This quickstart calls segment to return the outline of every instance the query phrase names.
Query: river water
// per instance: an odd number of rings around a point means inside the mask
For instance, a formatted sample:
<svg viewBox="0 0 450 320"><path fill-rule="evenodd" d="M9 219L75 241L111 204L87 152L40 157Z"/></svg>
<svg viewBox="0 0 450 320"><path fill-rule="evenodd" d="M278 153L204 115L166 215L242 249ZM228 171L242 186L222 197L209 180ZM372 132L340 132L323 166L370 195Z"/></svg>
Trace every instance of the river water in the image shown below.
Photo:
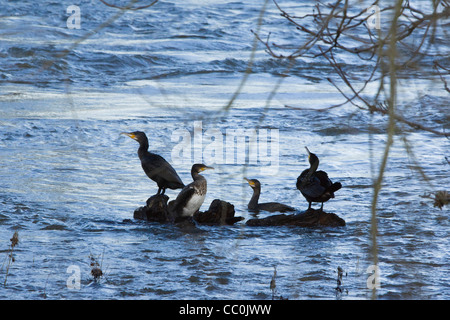
<svg viewBox="0 0 450 320"><path fill-rule="evenodd" d="M374 116L348 105L321 113L284 107L326 108L344 100L326 78L338 78L324 60L299 58L268 105L268 98L288 63L272 58L258 45L251 74L227 114L222 112L241 83L252 52L253 36L264 1L161 1L150 8L121 14L119 9L108 7L98 1L1 1L0 37L0 215L1 299L272 299L270 284L276 266L276 297L295 299L369 299L373 296L368 284L372 262L370 233L372 185L386 142L386 118ZM423 131L406 130L396 134L379 200L378 219L379 299L450 299L449 232L449 208L433 208L433 200L421 197L425 193L448 188L449 184L449 140ZM149 136L150 149L170 161L186 184L190 182L190 165L202 161L216 169L205 173L209 188L202 211L216 198L233 203L237 216L254 217L245 209L252 192L242 177L257 178L262 182L262 202L279 201L304 211L308 204L295 187L297 176L308 166L304 145L320 157L320 168L327 171L333 181L340 181L344 187L323 207L346 220L345 228L247 227L244 220L233 226L200 226L189 230L168 224L156 224L133 220L133 211L158 189L144 174L136 153L138 144L119 132L141 130ZM400 80L399 102L409 106L408 113L436 130L449 129L448 95L440 82L415 77ZM265 37L269 31L282 43L289 43L292 28L272 2L268 2L259 32ZM227 137L247 135L259 146L258 153L227 143ZM311 12L314 2L279 2L299 15ZM67 28L68 6L80 7L80 29ZM19 241L4 286L11 237L17 230ZM345 52L342 56L347 66L362 76L367 69ZM404 135L412 146L415 157L430 181L426 182L415 168L417 162L404 150ZM337 267L344 269L343 294L336 295ZM105 275L96 282L90 273L94 259ZM177 194L176 190L166 190L172 200Z"/></svg>

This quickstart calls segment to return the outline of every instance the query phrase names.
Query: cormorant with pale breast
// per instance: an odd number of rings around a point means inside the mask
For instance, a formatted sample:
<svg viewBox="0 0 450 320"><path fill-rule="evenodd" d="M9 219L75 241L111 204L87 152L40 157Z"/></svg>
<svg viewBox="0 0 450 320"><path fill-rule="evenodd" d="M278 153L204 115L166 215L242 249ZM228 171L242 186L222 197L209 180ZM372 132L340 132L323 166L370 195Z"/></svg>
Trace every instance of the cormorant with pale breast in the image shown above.
<svg viewBox="0 0 450 320"><path fill-rule="evenodd" d="M319 164L319 160L317 156L309 151L307 147L305 147L308 154L308 159L310 164L310 168L303 171L297 179L296 185L309 204L308 210L311 209L311 202L319 202L322 204L320 210L323 211L323 203L334 197L334 193L342 187L340 182L333 183L328 177L327 173L323 171L317 171Z"/></svg>
<svg viewBox="0 0 450 320"><path fill-rule="evenodd" d="M173 167L162 157L157 154L152 153L148 151L149 145L148 139L145 133L140 131L130 132L131 133L122 132L121 134L126 135L135 140L139 143L138 155L140 159L142 167L148 177L156 182L159 188L157 194L164 195L166 188L175 189L179 189L185 186Z"/></svg>
<svg viewBox="0 0 450 320"><path fill-rule="evenodd" d="M206 195L207 189L207 182L205 178L201 175L199 173L207 169L215 169L202 164L194 164L191 170L191 174L194 181L184 187L178 195L176 199L173 204L172 209L176 216L175 218L182 217L190 217L194 215L194 213L198 211L203 203Z"/></svg>
<svg viewBox="0 0 450 320"><path fill-rule="evenodd" d="M252 211L258 211L262 210L270 212L282 212L295 211L296 209L287 205L275 202L262 203L258 203L261 191L261 185L258 179L251 179L243 178L246 180L253 190L253 194L251 199L248 204L248 209Z"/></svg>

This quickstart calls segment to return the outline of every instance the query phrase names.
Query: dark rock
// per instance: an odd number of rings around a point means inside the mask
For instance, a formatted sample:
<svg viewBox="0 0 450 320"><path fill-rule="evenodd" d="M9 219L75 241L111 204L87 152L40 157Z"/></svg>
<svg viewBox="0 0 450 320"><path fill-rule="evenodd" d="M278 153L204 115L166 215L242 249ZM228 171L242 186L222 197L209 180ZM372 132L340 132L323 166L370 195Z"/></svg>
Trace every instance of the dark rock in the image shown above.
<svg viewBox="0 0 450 320"><path fill-rule="evenodd" d="M334 213L327 213L320 210L309 209L303 213L297 214L293 214L289 215L283 214L273 215L265 218L257 219L249 219L246 223L246 225L251 226L282 226L289 225L305 227L314 227L327 226L332 227L345 226L345 221Z"/></svg>
<svg viewBox="0 0 450 320"><path fill-rule="evenodd" d="M194 220L200 224L221 225L232 225L235 223L244 219L243 217L235 217L235 212L234 207L231 203L217 199L212 201L208 210L204 212L197 211L194 215Z"/></svg>
<svg viewBox="0 0 450 320"><path fill-rule="evenodd" d="M174 201L168 202L169 197L165 195L154 195L147 200L147 205L139 208L134 211L134 218L137 219L163 223L170 222L188 224L193 224L192 217L175 217L171 209ZM193 219L196 223L212 225L231 225L245 218L239 217L235 217L235 213L234 206L230 203L217 199L215 199L211 204L208 210L204 212L198 211L194 214Z"/></svg>
<svg viewBox="0 0 450 320"><path fill-rule="evenodd" d="M134 218L144 220L158 222L167 222L171 220L168 213L167 204L169 197L166 195L157 194L147 199L146 206L138 208L134 212Z"/></svg>

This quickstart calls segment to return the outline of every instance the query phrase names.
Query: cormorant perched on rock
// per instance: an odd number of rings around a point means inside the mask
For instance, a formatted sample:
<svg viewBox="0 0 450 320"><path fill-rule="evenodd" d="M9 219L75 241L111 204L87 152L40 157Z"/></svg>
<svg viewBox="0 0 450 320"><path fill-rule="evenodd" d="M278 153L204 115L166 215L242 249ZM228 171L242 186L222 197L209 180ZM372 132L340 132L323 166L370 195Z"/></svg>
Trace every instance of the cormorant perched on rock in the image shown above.
<svg viewBox="0 0 450 320"><path fill-rule="evenodd" d="M140 146L138 150L138 155L141 161L142 167L148 177L156 182L159 188L157 194L164 194L166 188L175 189L183 188L185 186L173 167L162 157L148 151L149 145L147 136L144 132L137 131L129 133L123 132L121 133L139 142Z"/></svg>
<svg viewBox="0 0 450 320"><path fill-rule="evenodd" d="M327 173L323 171L317 171L319 164L319 160L317 156L309 151L307 147L305 147L307 151L308 155L308 159L310 164L310 168L303 171L297 180L296 186L309 203L308 209L311 209L311 202L321 202L321 211L323 211L323 203L334 197L334 193L342 187L341 183L339 182L332 183L332 182L328 177Z"/></svg>
<svg viewBox="0 0 450 320"><path fill-rule="evenodd" d="M296 209L287 205L275 202L262 203L258 203L261 191L261 185L258 179L250 179L244 178L249 184L253 190L253 195L251 199L248 204L248 209L252 211L257 211L262 210L270 212L282 212L295 211Z"/></svg>
<svg viewBox="0 0 450 320"><path fill-rule="evenodd" d="M191 170L191 174L194 181L183 188L174 201L173 204L170 204L171 210L175 215L175 219L179 217L192 217L194 213L198 211L203 203L206 195L207 189L207 182L205 178L201 175L199 173L207 169L215 169L202 164L194 164Z"/></svg>

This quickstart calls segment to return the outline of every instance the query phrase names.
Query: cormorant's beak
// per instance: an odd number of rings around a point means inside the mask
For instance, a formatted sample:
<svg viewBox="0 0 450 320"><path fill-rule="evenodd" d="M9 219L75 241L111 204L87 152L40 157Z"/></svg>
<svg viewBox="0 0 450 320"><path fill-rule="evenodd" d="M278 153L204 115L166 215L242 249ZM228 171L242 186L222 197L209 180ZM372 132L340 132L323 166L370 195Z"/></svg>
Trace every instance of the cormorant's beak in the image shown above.
<svg viewBox="0 0 450 320"><path fill-rule="evenodd" d="M205 166L201 168L201 172L205 170L209 169L213 170L214 168L213 167Z"/></svg>
<svg viewBox="0 0 450 320"><path fill-rule="evenodd" d="M254 187L255 185L256 184L252 181L244 177L244 181L245 179L251 187Z"/></svg>
<svg viewBox="0 0 450 320"><path fill-rule="evenodd" d="M308 148L305 146L305 148L308 154L308 159L309 159L311 154Z"/></svg>
<svg viewBox="0 0 450 320"><path fill-rule="evenodd" d="M135 134L131 133L123 132L119 134L121 134L126 135L135 140L136 140L136 138Z"/></svg>

